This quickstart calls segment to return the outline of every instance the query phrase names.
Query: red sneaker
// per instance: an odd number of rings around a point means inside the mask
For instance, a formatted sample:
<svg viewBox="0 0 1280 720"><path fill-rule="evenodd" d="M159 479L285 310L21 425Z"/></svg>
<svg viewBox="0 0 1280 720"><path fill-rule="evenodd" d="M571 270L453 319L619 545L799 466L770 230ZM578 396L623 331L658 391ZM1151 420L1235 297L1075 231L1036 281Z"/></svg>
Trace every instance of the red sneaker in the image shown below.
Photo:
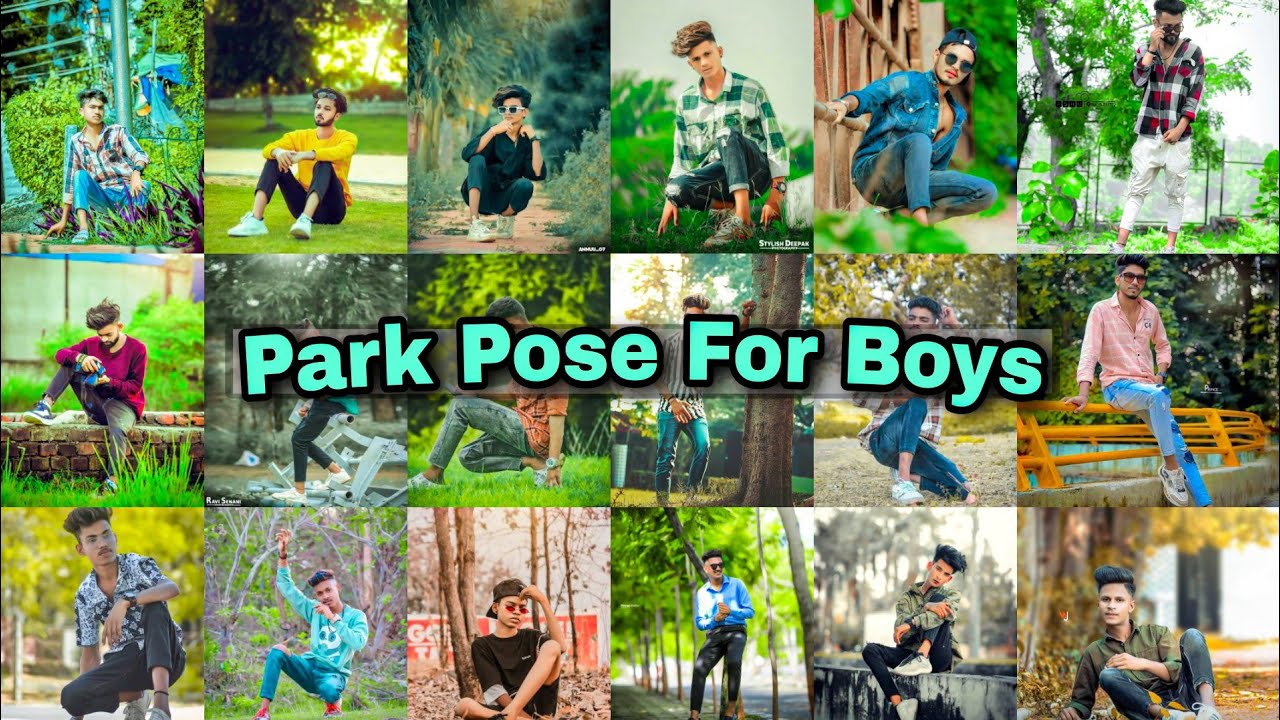
<svg viewBox="0 0 1280 720"><path fill-rule="evenodd" d="M342 711L339 703L326 703L323 718L336 718L342 716Z"/></svg>
<svg viewBox="0 0 1280 720"><path fill-rule="evenodd" d="M256 714L252 720L270 720L270 713L269 708L261 708Z"/></svg>

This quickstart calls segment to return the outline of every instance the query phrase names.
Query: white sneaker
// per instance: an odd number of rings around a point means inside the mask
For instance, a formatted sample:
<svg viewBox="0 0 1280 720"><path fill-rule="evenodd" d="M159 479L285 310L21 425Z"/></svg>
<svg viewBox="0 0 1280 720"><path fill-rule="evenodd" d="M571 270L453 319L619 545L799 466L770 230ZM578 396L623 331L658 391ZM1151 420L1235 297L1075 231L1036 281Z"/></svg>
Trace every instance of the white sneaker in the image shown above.
<svg viewBox="0 0 1280 720"><path fill-rule="evenodd" d="M496 219L495 236L499 238L509 239L514 237L514 226L515 216L500 216Z"/></svg>
<svg viewBox="0 0 1280 720"><path fill-rule="evenodd" d="M1195 720L1222 720L1221 715L1214 706L1206 706L1202 704L1195 704L1192 708L1198 712L1194 715Z"/></svg>
<svg viewBox="0 0 1280 720"><path fill-rule="evenodd" d="M255 217L252 212L247 212L240 220L238 224L234 226L227 231L227 236L238 237L245 237L263 235L269 234L264 221Z"/></svg>
<svg viewBox="0 0 1280 720"><path fill-rule="evenodd" d="M329 474L325 485L331 486L335 483L345 485L351 481L351 477L345 470L341 470L337 473Z"/></svg>
<svg viewBox="0 0 1280 720"><path fill-rule="evenodd" d="M1168 720L1196 720L1196 713L1166 708L1167 716Z"/></svg>
<svg viewBox="0 0 1280 720"><path fill-rule="evenodd" d="M304 215L300 215L290 229L289 233L293 238L301 240L311 240L312 219Z"/></svg>
<svg viewBox="0 0 1280 720"><path fill-rule="evenodd" d="M481 218L476 218L471 221L468 234L468 240L475 242L492 242L496 239L493 231Z"/></svg>
<svg viewBox="0 0 1280 720"><path fill-rule="evenodd" d="M1171 471L1162 465L1159 470L1159 476L1161 480L1165 497L1172 506L1179 507L1186 507L1189 503L1189 497L1185 482L1185 475L1181 468Z"/></svg>
<svg viewBox="0 0 1280 720"><path fill-rule="evenodd" d="M704 242L704 247L715 247L733 242L750 236L750 228L735 214L731 213L720 222L713 235Z"/></svg>
<svg viewBox="0 0 1280 720"><path fill-rule="evenodd" d="M919 702L916 698L902 700L896 707L896 711L900 720L915 720L917 714Z"/></svg>
<svg viewBox="0 0 1280 720"><path fill-rule="evenodd" d="M891 673L903 676L915 676L929 674L933 671L930 661L921 654L917 652L894 668L890 669Z"/></svg>
<svg viewBox="0 0 1280 720"><path fill-rule="evenodd" d="M1125 246L1115 242L1113 242L1108 250L1112 253L1119 254L1124 254L1126 250L1125 251Z"/></svg>
<svg viewBox="0 0 1280 720"><path fill-rule="evenodd" d="M899 505L916 505L923 504L924 498L922 494L917 490L914 484L909 481L901 480L897 480L894 485L891 492L891 496L894 502Z"/></svg>
<svg viewBox="0 0 1280 720"><path fill-rule="evenodd" d="M296 487L290 487L289 489L279 492L273 494L272 497L279 500L293 504L306 504L306 496L297 491Z"/></svg>
<svg viewBox="0 0 1280 720"><path fill-rule="evenodd" d="M151 690L144 690L141 696L136 700L124 703L123 714L125 720L144 720L147 708L150 704Z"/></svg>
<svg viewBox="0 0 1280 720"><path fill-rule="evenodd" d="M545 487L548 474L548 470L544 467L542 470L533 470L535 485L538 487Z"/></svg>

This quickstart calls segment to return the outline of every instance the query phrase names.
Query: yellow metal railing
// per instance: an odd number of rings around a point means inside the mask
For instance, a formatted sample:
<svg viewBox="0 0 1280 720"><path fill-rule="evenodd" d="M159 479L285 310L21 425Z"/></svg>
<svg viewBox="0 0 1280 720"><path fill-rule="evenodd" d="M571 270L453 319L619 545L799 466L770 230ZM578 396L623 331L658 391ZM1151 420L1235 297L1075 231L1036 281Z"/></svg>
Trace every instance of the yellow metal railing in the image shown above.
<svg viewBox="0 0 1280 720"><path fill-rule="evenodd" d="M1018 443L1017 491L1030 491L1030 475L1036 475L1037 488L1054 489L1064 487L1060 468L1064 466L1146 457L1159 456L1159 449L1154 436L1144 423L1113 425L1042 425L1033 417L1036 411L1066 411L1070 407L1058 401L1019 402L1017 424ZM1221 455L1226 466L1240 466L1238 453L1264 449L1271 432L1255 413L1211 408L1174 408L1171 412L1177 420L1180 431L1192 454ZM1146 447L1055 455L1050 452L1050 444L1066 442L1096 445L1107 443L1138 444ZM1090 403L1080 412L1134 415L1131 411L1118 410L1107 404ZM1202 421L1190 422L1182 418L1202 418Z"/></svg>

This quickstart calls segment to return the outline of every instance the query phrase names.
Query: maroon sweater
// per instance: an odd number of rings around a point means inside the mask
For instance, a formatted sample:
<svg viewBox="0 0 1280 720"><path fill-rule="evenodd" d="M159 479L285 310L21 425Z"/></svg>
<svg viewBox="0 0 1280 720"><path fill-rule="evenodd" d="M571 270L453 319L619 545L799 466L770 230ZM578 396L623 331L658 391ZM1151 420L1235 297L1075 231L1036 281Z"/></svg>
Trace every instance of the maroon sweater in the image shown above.
<svg viewBox="0 0 1280 720"><path fill-rule="evenodd" d="M61 365L74 368L76 355L83 354L98 358L102 364L109 382L96 388L100 395L120 400L131 406L140 420L142 415L145 403L143 388L147 362L147 349L143 343L131 336L126 336L124 345L119 351L112 353L95 334L70 347L58 350L55 356L56 362Z"/></svg>

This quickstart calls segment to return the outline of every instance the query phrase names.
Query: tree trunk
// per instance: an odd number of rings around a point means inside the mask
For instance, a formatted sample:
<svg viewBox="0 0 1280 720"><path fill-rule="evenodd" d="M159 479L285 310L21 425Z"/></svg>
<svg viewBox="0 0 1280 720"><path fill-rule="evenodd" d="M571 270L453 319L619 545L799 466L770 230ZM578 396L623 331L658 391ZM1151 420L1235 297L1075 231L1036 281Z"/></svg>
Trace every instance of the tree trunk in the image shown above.
<svg viewBox="0 0 1280 720"><path fill-rule="evenodd" d="M675 642L675 665L676 669L675 684L677 691L677 700L684 701L680 637L682 632L681 599L680 588L678 582L673 587L675 618L674 636Z"/></svg>
<svg viewBox="0 0 1280 720"><path fill-rule="evenodd" d="M778 510L788 542L789 559L793 584L798 603L802 627L806 674L811 714L813 714L814 699L813 669L816 633L814 605L808 574L809 565L805 560L805 546L794 508L779 506Z"/></svg>
<svg viewBox="0 0 1280 720"><path fill-rule="evenodd" d="M772 688L773 700L771 717L775 718L779 717L778 663L775 640L774 619L771 596L771 589L767 565L764 553L761 517L761 509L756 507L756 527L758 546L758 555L761 574L764 589L767 623L767 640L771 668Z"/></svg>
<svg viewBox="0 0 1280 720"><path fill-rule="evenodd" d="M631 665L633 677L633 684L640 686L641 684L641 680L638 674L640 669L635 660L635 656L634 645L629 636L626 641L629 665Z"/></svg>
<svg viewBox="0 0 1280 720"><path fill-rule="evenodd" d="M476 622L475 599L475 568L476 556L474 522L474 508L459 508L455 511L457 521L456 532L458 548L458 598L469 637L475 637L478 633Z"/></svg>
<svg viewBox="0 0 1280 720"><path fill-rule="evenodd" d="M539 566L538 549L538 541L536 508L530 507L529 512L530 538L530 584L536 584ZM530 616L532 625L535 630L540 630L539 613L538 603L530 603Z"/></svg>
<svg viewBox="0 0 1280 720"><path fill-rule="evenodd" d="M454 665L460 697L480 698L480 688L471 657L471 639L468 635L463 613L458 597L456 583L448 569L455 567L456 560L449 532L449 510L442 508L433 508L436 540L441 570L442 592L448 607L450 636L452 641Z"/></svg>
<svg viewBox="0 0 1280 720"><path fill-rule="evenodd" d="M698 578L703 582L707 580L702 561L697 551L687 538L677 512L674 508L669 507L664 509L675 535L682 543L686 556L690 561L697 574Z"/></svg>
<svg viewBox="0 0 1280 720"><path fill-rule="evenodd" d="M644 624L642 634L642 643L644 664L642 668L642 686L647 690L652 690L653 687L650 669L651 665L650 644L650 620L648 614L644 612Z"/></svg>
<svg viewBox="0 0 1280 720"><path fill-rule="evenodd" d="M274 121L273 109L268 80L264 79L259 83L259 91L262 104L264 120L264 129L269 130L277 127Z"/></svg>
<svg viewBox="0 0 1280 720"><path fill-rule="evenodd" d="M549 533L548 508L542 508L542 535L543 549L542 556L543 560L544 580L543 590L548 596L549 605L551 604L550 597L551 577L550 560L551 556L549 546ZM548 624L556 621L556 617L547 618ZM556 609L553 605L553 615Z"/></svg>
<svg viewBox="0 0 1280 720"><path fill-rule="evenodd" d="M982 655L982 564L982 541L979 537L977 516L973 515L971 538L972 556L970 566L978 577L979 581L971 584L967 583L970 597L969 610L967 622L970 630L970 645L968 659L976 659Z"/></svg>
<svg viewBox="0 0 1280 720"><path fill-rule="evenodd" d="M578 666L578 650L576 632L576 617L574 603L573 576L572 571L572 557L570 551L570 538L572 530L572 508L565 508L565 530L563 538L563 549L566 585L566 592L568 600L568 609L569 631L567 636L570 646L571 669L576 673Z"/></svg>
<svg viewBox="0 0 1280 720"><path fill-rule="evenodd" d="M660 599L655 610L655 632L657 640L657 654L659 677L658 689L665 698L668 693L668 682L666 661L665 654L665 643L661 603Z"/></svg>

